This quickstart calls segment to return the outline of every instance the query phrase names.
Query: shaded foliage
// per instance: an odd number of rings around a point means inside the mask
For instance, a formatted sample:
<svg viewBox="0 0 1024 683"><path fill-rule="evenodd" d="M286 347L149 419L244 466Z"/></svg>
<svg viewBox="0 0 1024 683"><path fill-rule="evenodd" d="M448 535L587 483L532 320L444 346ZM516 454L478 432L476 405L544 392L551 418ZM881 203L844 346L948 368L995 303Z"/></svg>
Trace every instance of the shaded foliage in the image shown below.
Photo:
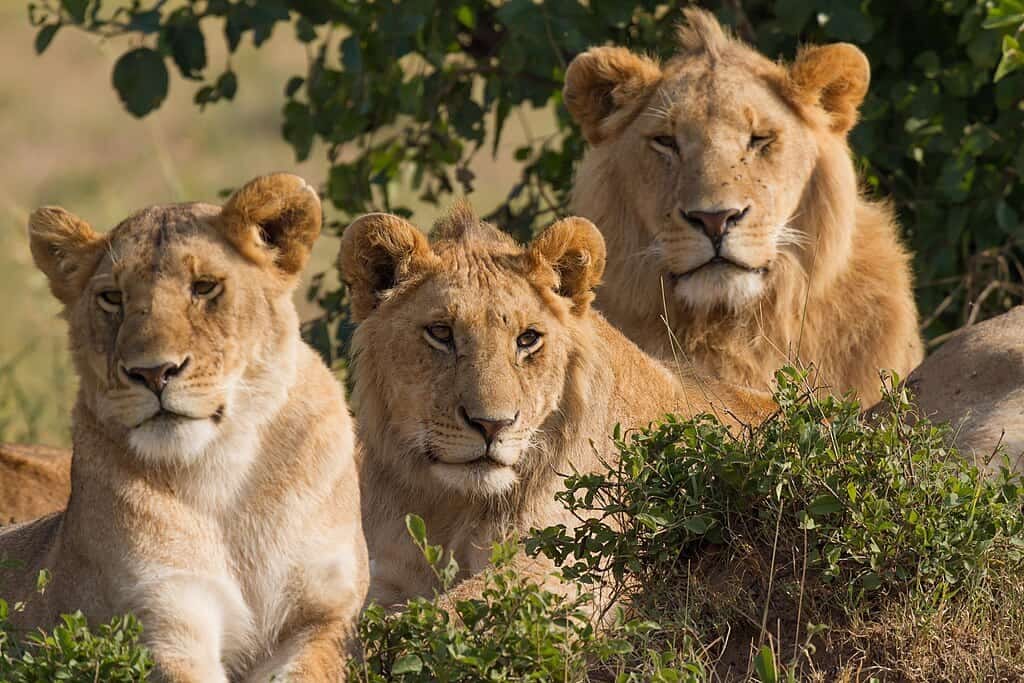
<svg viewBox="0 0 1024 683"><path fill-rule="evenodd" d="M29 4L31 21L39 28L35 49L42 53L62 27L71 25L102 36L133 34L144 43L123 54L115 66L113 84L129 112L141 117L159 106L167 92L169 65L184 79L198 83L194 101L201 107L232 98L241 85L229 62L222 71L209 65L207 45L217 27L232 55L248 40L258 48L275 30L290 30L310 51L309 68L282 85L282 133L300 160L311 154L315 142L323 143L332 165L323 188L343 221L373 208L408 214L408 207L396 204L397 189L411 186L422 200L441 203L454 193L471 192L476 180L469 166L476 155L494 153L510 120L521 106L552 107L558 132L527 142L513 153L522 173L492 217L520 238L565 209L574 166L585 147L561 104L561 86L567 62L590 45L614 43L663 55L671 54L682 2L475 0L447 3L411 0L366 3L343 0L192 0L171 4L161 0L134 0L128 9L110 0L35 0ZM1007 309L1024 298L1021 214L1024 165L1024 59L1018 43L1024 12L1022 0L915 0L870 4L857 0L724 0L709 4L721 18L770 56L792 57L801 42L850 41L863 48L873 65L873 83L852 141L870 192L893 200L917 257L918 296L927 336L940 341L952 329ZM351 333L342 292L324 292L318 280L311 293L328 311L306 334L330 360Z"/></svg>

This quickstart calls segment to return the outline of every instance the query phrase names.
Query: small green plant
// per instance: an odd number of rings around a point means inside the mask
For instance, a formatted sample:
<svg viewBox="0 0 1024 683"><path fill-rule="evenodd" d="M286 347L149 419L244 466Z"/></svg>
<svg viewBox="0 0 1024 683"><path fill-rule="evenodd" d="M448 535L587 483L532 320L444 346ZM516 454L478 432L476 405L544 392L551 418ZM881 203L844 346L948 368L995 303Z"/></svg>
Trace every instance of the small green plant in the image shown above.
<svg viewBox="0 0 1024 683"><path fill-rule="evenodd" d="M133 616L118 617L93 632L81 612L63 615L59 624L49 632L41 630L30 633L20 641L15 638L17 632L8 623L9 605L0 599L0 680L4 683L40 683L58 681L65 683L133 683L147 680L153 666L149 653L138 642L142 628Z"/></svg>
<svg viewBox="0 0 1024 683"><path fill-rule="evenodd" d="M361 619L359 631L364 657L350 666L350 679L371 682L398 681L576 681L587 680L592 669L617 670L617 661L634 652L633 644L658 627L654 623L620 622L608 630L598 631L590 615L586 597L567 598L517 574L510 564L519 549L513 544L495 544L492 553L493 570L489 571L479 597L451 600L443 596L434 601L421 598L410 600L401 612L389 614L378 605L370 605ZM681 663L673 653L640 652L637 656L646 660L643 670L621 671L609 679L624 683L636 681L682 682L706 680L701 666L688 662ZM451 559L442 566L443 548L428 544L423 520L411 515L406 519L411 534L445 587L451 586L459 570Z"/></svg>

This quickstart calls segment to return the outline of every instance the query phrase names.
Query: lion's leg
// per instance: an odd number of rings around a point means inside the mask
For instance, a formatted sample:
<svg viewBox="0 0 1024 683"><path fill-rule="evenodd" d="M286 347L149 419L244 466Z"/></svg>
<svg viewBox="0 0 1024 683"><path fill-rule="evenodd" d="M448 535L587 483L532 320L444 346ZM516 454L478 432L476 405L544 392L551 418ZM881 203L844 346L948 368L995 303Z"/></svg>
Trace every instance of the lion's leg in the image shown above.
<svg viewBox="0 0 1024 683"><path fill-rule="evenodd" d="M171 683L227 683L229 679L223 661L224 652L235 650L246 637L250 618L241 596L231 584L204 576L173 570L169 572L157 572L153 578L140 586L132 601L133 610L143 624L143 641L153 655L156 667L156 680Z"/></svg>
<svg viewBox="0 0 1024 683"><path fill-rule="evenodd" d="M317 624L303 629L281 643L274 654L245 679L247 683L261 683L293 681L307 683L338 683L345 680L346 666L351 656L354 643L354 620L346 619Z"/></svg>

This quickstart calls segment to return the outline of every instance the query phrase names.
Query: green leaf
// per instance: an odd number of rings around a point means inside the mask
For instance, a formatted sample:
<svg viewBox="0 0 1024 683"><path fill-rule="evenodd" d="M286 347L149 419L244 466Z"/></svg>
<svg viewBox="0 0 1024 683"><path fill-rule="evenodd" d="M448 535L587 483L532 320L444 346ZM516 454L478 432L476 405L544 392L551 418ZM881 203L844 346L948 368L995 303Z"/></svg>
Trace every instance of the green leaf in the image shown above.
<svg viewBox="0 0 1024 683"><path fill-rule="evenodd" d="M769 646L763 645L754 659L755 670L761 683L777 683L778 679L778 673L775 661L774 654Z"/></svg>
<svg viewBox="0 0 1024 683"><path fill-rule="evenodd" d="M869 572L862 576L861 581L865 589L871 591L878 589L881 585L881 579L876 572Z"/></svg>
<svg viewBox="0 0 1024 683"><path fill-rule="evenodd" d="M37 33L35 39L34 46L36 54L42 54L50 44L58 31L62 25L58 23L44 25Z"/></svg>
<svg viewBox="0 0 1024 683"><path fill-rule="evenodd" d="M473 11L472 8L466 5L461 5L456 11L455 15L460 24L471 30L475 29L476 25L476 16Z"/></svg>
<svg viewBox="0 0 1024 683"><path fill-rule="evenodd" d="M417 543L422 545L426 543L426 528L424 520L419 516L415 514L408 514L405 519L407 528L411 536Z"/></svg>
<svg viewBox="0 0 1024 683"><path fill-rule="evenodd" d="M113 85L126 109L135 116L141 118L160 106L166 97L169 83L168 72L163 59L157 52L149 48L141 47L130 51L121 56L115 64L112 77Z"/></svg>
<svg viewBox="0 0 1024 683"><path fill-rule="evenodd" d="M402 656L397 659L391 669L392 675L409 674L413 674L420 673L423 668L423 660L417 655L412 654Z"/></svg>
<svg viewBox="0 0 1024 683"><path fill-rule="evenodd" d="M233 99L237 91L237 76L234 71L228 70L223 73L218 79L216 86L222 97L229 100Z"/></svg>
<svg viewBox="0 0 1024 683"><path fill-rule="evenodd" d="M822 494L814 499L807 507L808 514L815 518L819 518L824 516L842 511L844 506L831 494Z"/></svg>
<svg viewBox="0 0 1024 683"><path fill-rule="evenodd" d="M90 0L61 0L61 5L75 23L82 23L85 21L86 15Z"/></svg>
<svg viewBox="0 0 1024 683"><path fill-rule="evenodd" d="M1004 16L989 16L982 24L983 28L988 29L993 29L1011 26L1016 27L1020 27L1024 22L1024 13L1017 13Z"/></svg>
<svg viewBox="0 0 1024 683"><path fill-rule="evenodd" d="M315 133L313 118L308 105L293 100L288 102L284 108L283 137L293 146L297 161L305 161L309 156Z"/></svg>
<svg viewBox="0 0 1024 683"><path fill-rule="evenodd" d="M698 516L690 517L683 521L683 524L686 529L697 535L704 535L713 524L713 520L706 515L702 515Z"/></svg>
<svg viewBox="0 0 1024 683"><path fill-rule="evenodd" d="M204 36L200 29L198 21L193 17L167 26L165 30L166 40L170 48L172 57L180 72L185 78L196 79L200 77L207 64L207 56Z"/></svg>

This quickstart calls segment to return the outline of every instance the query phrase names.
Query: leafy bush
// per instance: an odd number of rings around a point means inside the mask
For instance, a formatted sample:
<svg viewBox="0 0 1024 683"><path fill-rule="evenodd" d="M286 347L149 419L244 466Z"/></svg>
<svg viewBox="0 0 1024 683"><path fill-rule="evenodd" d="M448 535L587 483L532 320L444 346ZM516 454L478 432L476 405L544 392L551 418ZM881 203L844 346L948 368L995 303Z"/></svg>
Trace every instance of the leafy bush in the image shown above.
<svg viewBox="0 0 1024 683"><path fill-rule="evenodd" d="M679 558L696 555L705 544L734 545L740 542L769 547L779 544L780 534L802 538L807 547L809 568L858 594L905 587L946 597L996 564L1020 564L1024 556L1024 482L1005 467L991 480L944 445L950 429L919 421L911 427L904 421L911 408L904 390L887 390L891 410L874 425L866 424L857 401L813 396L806 390L806 375L789 368L777 372L779 414L743 438L735 438L715 417L704 415L687 421L671 416L652 429L615 437L622 460L606 473L570 475L558 499L583 522L572 531L558 526L539 531L529 542L531 550L544 553L563 566L565 577L591 584L606 581L609 574L620 582L630 579L641 585L669 581L687 567Z"/></svg>
<svg viewBox="0 0 1024 683"><path fill-rule="evenodd" d="M231 99L242 84L232 70L210 71L205 26L220 27L229 52L238 50L247 35L258 48L278 26L289 26L311 56L307 71L283 84L282 134L302 160L321 141L332 164L324 189L344 220L374 207L407 214L396 198L411 188L422 200L436 203L457 192L471 193L476 182L471 166L478 153L496 153L509 123L523 125L525 141L513 154L522 174L491 217L522 238L537 224L565 211L574 165L584 151L583 141L560 104L565 65L586 47L611 42L662 55L671 54L682 2L594 2L586 0L463 0L451 3L410 0L364 3L327 0L190 0L180 3L134 0L130 8L112 0L38 0L29 3L31 21L39 28L35 49L42 53L62 28L71 25L104 37L129 34L138 38L114 66L113 85L128 111L141 117L161 105L170 83L168 65L199 86L194 97L199 107ZM1024 254L1020 239L1024 164L1024 76L1018 40L1024 14L1021 0L914 0L874 3L852 0L720 0L707 4L768 55L792 57L801 42L851 41L863 48L873 64L873 83L852 142L871 192L893 199L917 256L918 296L929 336L939 339L956 327L1004 310L1024 298ZM315 291L327 313L307 334L329 360L350 334L341 293ZM553 112L554 134L535 136L517 112L523 107L546 107Z"/></svg>
<svg viewBox="0 0 1024 683"><path fill-rule="evenodd" d="M569 599L520 576L509 564L518 549L513 545L495 544L492 554L493 571L488 572L480 598L443 602L418 598L410 601L401 612L389 615L379 605L371 605L362 616L359 632L363 647L363 660L350 666L350 678L369 682L402 681L570 681L585 680L592 668L633 651L630 639L658 627L648 623L630 623L617 626L614 634L598 636L588 610L586 596ZM407 520L411 534L445 587L451 585L459 569L453 557L442 567L443 548L428 544L423 520L411 514ZM650 657L651 672L642 680L665 681L703 681L701 667L691 664L679 669L672 668L672 657ZM616 679L624 682L641 680L635 671Z"/></svg>
<svg viewBox="0 0 1024 683"><path fill-rule="evenodd" d="M71 683L135 683L147 680L153 665L149 653L137 643L142 630L139 624L132 616L120 617L100 626L95 633L91 631L84 616L79 612L62 616L61 623L48 632L38 631L30 633L20 641L16 639L17 633L7 621L9 605L0 599L0 680L4 683L48 683L56 681Z"/></svg>

